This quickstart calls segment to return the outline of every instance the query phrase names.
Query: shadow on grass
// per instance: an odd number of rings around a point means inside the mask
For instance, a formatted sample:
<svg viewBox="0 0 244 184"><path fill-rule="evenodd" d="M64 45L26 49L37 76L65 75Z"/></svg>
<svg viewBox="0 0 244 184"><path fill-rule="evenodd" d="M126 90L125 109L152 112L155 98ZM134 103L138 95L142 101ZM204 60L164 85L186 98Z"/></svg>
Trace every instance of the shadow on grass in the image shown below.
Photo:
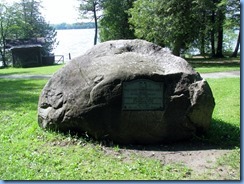
<svg viewBox="0 0 244 184"><path fill-rule="evenodd" d="M240 147L240 128L220 120L213 119L211 127L208 132L204 135L199 136L195 136L190 140L186 140L181 142L153 145L118 145L121 146L127 149L144 150L151 151L196 151L205 150L218 149L216 150L223 149L233 149L237 147Z"/></svg>
<svg viewBox="0 0 244 184"><path fill-rule="evenodd" d="M5 73L1 73L1 69L0 72L0 76L4 76L13 75L18 75L29 74L32 73L27 71L25 72L23 71L19 72L15 72Z"/></svg>
<svg viewBox="0 0 244 184"><path fill-rule="evenodd" d="M219 120L213 119L211 127L207 133L203 135L199 136L194 136L192 139L179 142L165 143L150 145L145 145L129 144L125 145L116 143L111 140L96 140L92 137L88 136L85 132L83 135L73 131L71 132L61 133L67 136L72 136L77 137L86 141L92 144L97 144L112 148L117 147L125 149L141 151L195 151L212 150L231 149L235 149L236 147L240 147L240 128L223 121Z"/></svg>
<svg viewBox="0 0 244 184"><path fill-rule="evenodd" d="M13 80L1 79L0 82L0 105L1 103L0 109L0 113L2 110L7 111L13 111L13 113L17 111L21 111L24 108L26 111L36 109L40 93L47 80L34 80L36 81L30 80Z"/></svg>

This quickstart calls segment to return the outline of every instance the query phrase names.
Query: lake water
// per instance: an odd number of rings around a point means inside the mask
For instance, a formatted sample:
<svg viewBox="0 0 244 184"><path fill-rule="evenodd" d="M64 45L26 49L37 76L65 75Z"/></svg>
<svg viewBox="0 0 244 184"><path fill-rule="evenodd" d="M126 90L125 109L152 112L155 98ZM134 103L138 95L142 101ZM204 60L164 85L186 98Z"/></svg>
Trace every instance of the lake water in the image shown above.
<svg viewBox="0 0 244 184"><path fill-rule="evenodd" d="M58 46L53 50L54 55L63 55L65 61L69 61L69 52L72 58L79 56L83 54L89 49L93 47L94 40L94 36L95 30L93 29L74 29L70 30L57 30L57 42L59 42ZM57 60L58 58L59 57L54 58Z"/></svg>

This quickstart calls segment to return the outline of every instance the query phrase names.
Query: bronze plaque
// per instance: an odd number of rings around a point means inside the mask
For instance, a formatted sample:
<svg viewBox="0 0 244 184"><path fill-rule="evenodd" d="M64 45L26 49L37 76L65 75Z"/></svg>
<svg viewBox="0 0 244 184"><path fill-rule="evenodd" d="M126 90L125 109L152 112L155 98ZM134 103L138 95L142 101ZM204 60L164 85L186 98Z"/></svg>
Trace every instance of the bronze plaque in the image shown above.
<svg viewBox="0 0 244 184"><path fill-rule="evenodd" d="M156 82L151 80L145 79L139 79L132 81L123 83L123 94L122 109L125 110L154 110L163 110L163 82Z"/></svg>

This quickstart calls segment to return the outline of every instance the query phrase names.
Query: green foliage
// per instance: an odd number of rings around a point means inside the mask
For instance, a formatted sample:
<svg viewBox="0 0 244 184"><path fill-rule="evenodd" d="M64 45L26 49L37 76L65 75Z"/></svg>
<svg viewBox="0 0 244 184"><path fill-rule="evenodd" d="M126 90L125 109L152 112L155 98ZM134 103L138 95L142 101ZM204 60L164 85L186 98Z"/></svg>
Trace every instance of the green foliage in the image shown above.
<svg viewBox="0 0 244 184"><path fill-rule="evenodd" d="M172 49L175 55L180 55L181 50L187 48L187 46L197 38L199 30L199 18L197 12L198 10L196 1L186 0L188 1L179 1L175 0L171 1L161 0L152 1L148 0L139 0L134 3L134 7L129 11L131 15L130 22L134 27L136 36L147 40L153 42L162 46L166 46Z"/></svg>
<svg viewBox="0 0 244 184"><path fill-rule="evenodd" d="M6 57L6 47L5 49L6 43L6 39L14 36L19 33L19 23L20 21L16 18L19 14L18 10L15 10L17 9L13 7L8 5L7 3L3 2L4 3L0 3L0 51L1 59L3 62L3 66L5 67L7 66Z"/></svg>
<svg viewBox="0 0 244 184"><path fill-rule="evenodd" d="M41 2L40 0L22 0L21 2L13 5L15 7L19 7L19 12L21 12L20 17L17 17L21 20L20 27L20 32L18 36L18 38L25 39L36 38L40 37L45 39L45 43L43 46L43 55L47 55L48 54L52 51L55 46L56 38L56 33L55 29L48 24L43 17L40 12Z"/></svg>
<svg viewBox="0 0 244 184"><path fill-rule="evenodd" d="M240 28L241 9L240 8L240 0L225 0L227 5L227 11L226 9L227 13L226 18L225 27L233 30L239 30Z"/></svg>
<svg viewBox="0 0 244 184"><path fill-rule="evenodd" d="M33 0L20 0L22 1L14 6L18 7L20 12L22 12L19 17L22 21L20 27L21 25L21 33L20 37L24 39L39 37L40 29L40 24L42 24L43 18L41 15L39 8L40 6L40 2L37 0L31 1Z"/></svg>
<svg viewBox="0 0 244 184"><path fill-rule="evenodd" d="M135 38L134 34L134 30L130 29L130 25L128 22L129 16L127 12L131 7L132 9L132 3L136 0L104 0L102 5L103 9L103 15L99 23L100 23L100 40L103 41L121 39L131 39Z"/></svg>
<svg viewBox="0 0 244 184"><path fill-rule="evenodd" d="M202 55L206 55L204 54L209 53L214 57L223 57L223 52L226 51L227 45L225 42L228 37L226 34L227 27L225 26L225 22L226 22L229 15L228 10L229 7L230 9L230 3L229 5L228 0L218 0L214 1L210 0L206 0L202 1L198 1L199 10L200 26L199 24L200 30L199 35L198 37L192 45L194 47L198 47ZM232 40L227 40L229 41L229 45L232 44Z"/></svg>
<svg viewBox="0 0 244 184"><path fill-rule="evenodd" d="M129 10L131 17L129 21L134 27L136 36L143 39L153 42L157 44L171 48L174 54L178 56L182 52L193 47L199 49L202 55L209 53L216 57L222 57L226 45L224 45L224 31L227 27L225 22L228 22L229 28L234 29L239 28L238 24L240 12L238 8L240 5L240 1L218 0L214 1L210 0L196 0L192 1L188 0L184 1L170 0L172 1L160 0L137 0L134 4L133 8Z"/></svg>
<svg viewBox="0 0 244 184"><path fill-rule="evenodd" d="M95 13L100 10L101 10L101 6L102 0L79 0L80 4L79 11L80 9L81 18L92 19L96 18L94 17L94 13Z"/></svg>
<svg viewBox="0 0 244 184"><path fill-rule="evenodd" d="M226 0L227 2L227 12L225 24L226 31L227 33L232 32L234 32L234 30L238 30L239 33L238 34L237 38L235 38L236 41L237 39L235 49L232 54L232 57L237 57L240 45L240 20L241 16L240 13L241 12L240 5L240 1L238 0ZM230 42L234 39L230 36L228 40L225 41Z"/></svg>
<svg viewBox="0 0 244 184"><path fill-rule="evenodd" d="M129 10L130 15L131 17L128 21L132 24L135 31L135 35L140 38L153 42L159 45L164 46L166 42L161 33L162 29L164 29L162 25L160 25L160 20L162 20L160 14L159 9L158 11L160 1L156 1L152 2L148 0L138 0L134 2L133 7L133 8Z"/></svg>

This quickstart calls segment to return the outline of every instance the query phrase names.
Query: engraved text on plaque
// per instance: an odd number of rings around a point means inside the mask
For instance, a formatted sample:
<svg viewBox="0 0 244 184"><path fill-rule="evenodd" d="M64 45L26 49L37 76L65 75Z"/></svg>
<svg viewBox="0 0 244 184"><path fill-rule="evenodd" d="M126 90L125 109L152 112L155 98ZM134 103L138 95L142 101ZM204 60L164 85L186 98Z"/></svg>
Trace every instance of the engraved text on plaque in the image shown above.
<svg viewBox="0 0 244 184"><path fill-rule="evenodd" d="M156 82L151 80L145 79L139 79L132 81L123 83L123 96L122 109L125 110L163 110L163 82Z"/></svg>

